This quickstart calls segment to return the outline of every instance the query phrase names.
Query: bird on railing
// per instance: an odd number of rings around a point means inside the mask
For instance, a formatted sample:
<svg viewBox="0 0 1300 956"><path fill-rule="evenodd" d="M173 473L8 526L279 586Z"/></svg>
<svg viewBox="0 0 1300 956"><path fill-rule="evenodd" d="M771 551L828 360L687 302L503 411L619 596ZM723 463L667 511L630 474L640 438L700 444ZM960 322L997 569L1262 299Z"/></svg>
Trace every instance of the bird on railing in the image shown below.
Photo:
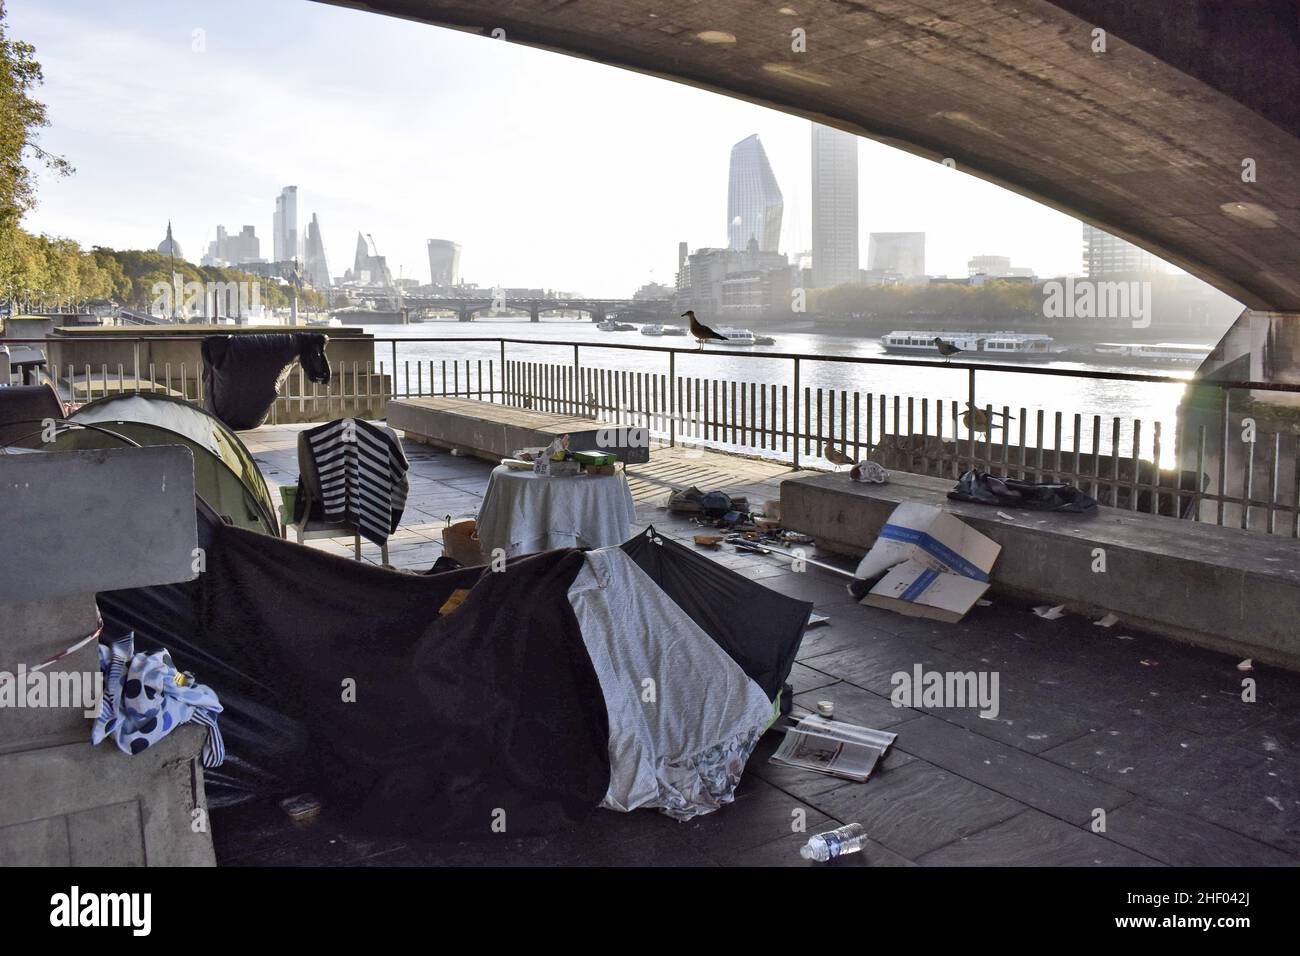
<svg viewBox="0 0 1300 956"><path fill-rule="evenodd" d="M949 342L944 341L940 337L936 336L933 340L940 354L945 357L945 361L949 360L952 356L964 351L963 349Z"/></svg>
<svg viewBox="0 0 1300 956"><path fill-rule="evenodd" d="M967 410L962 413L961 420L966 427L972 431L984 434L988 433L991 428L1006 428L1007 422L1015 418L1004 412L991 412L993 418L1002 418L1004 421L991 421L989 412L967 402Z"/></svg>
<svg viewBox="0 0 1300 956"><path fill-rule="evenodd" d="M727 342L726 338L707 326L698 321L693 310L689 310L680 316L688 318L690 332L697 341L701 349L706 341Z"/></svg>
<svg viewBox="0 0 1300 956"><path fill-rule="evenodd" d="M856 464L854 459L847 454L846 451L840 451L827 442L823 442L822 449L822 457L834 465L839 466Z"/></svg>

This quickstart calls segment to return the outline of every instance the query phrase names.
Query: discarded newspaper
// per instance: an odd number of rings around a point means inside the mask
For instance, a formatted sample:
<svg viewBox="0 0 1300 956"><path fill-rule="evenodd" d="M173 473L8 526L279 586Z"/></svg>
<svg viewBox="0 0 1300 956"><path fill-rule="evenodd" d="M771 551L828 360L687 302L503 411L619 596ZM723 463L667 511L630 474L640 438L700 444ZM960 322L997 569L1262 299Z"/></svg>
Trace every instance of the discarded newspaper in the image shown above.
<svg viewBox="0 0 1300 956"><path fill-rule="evenodd" d="M830 775L858 782L865 782L879 761L896 738L896 734L871 729L809 714L788 731L782 744L771 758L771 762Z"/></svg>

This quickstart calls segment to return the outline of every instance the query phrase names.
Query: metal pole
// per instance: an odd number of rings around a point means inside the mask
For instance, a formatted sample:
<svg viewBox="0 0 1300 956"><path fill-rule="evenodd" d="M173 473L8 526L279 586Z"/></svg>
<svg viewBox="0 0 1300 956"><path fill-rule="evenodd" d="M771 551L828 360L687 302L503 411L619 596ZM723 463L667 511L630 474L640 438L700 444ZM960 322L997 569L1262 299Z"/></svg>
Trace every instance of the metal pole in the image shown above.
<svg viewBox="0 0 1300 956"><path fill-rule="evenodd" d="M505 348L505 338L499 340L500 367L501 371L501 403L506 404L506 371Z"/></svg>
<svg viewBox="0 0 1300 956"><path fill-rule="evenodd" d="M676 405L675 370L675 350L669 350L669 419L670 447L675 447L676 423L677 410Z"/></svg>
<svg viewBox="0 0 1300 956"><path fill-rule="evenodd" d="M793 465L794 470L800 470L800 440L799 427L801 399L800 380L801 365L799 357L794 357L793 362L793 388L795 405L794 410L793 435L794 442Z"/></svg>
<svg viewBox="0 0 1300 956"><path fill-rule="evenodd" d="M395 338L391 342L392 364L391 362L392 374L392 386L390 390L391 393L390 398L395 400L396 396L397 351L397 343Z"/></svg>
<svg viewBox="0 0 1300 956"><path fill-rule="evenodd" d="M969 458L968 463L968 470L975 471L975 443L974 421L976 413L976 388L975 384L976 370L972 368L968 370L968 406L967 410Z"/></svg>

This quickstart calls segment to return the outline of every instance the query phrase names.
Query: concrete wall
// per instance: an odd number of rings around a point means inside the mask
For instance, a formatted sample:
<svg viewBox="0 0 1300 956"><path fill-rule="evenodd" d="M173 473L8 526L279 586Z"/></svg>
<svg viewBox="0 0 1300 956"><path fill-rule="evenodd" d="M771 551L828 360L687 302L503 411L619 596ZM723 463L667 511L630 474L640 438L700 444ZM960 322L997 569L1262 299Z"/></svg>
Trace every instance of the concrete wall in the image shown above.
<svg viewBox="0 0 1300 956"><path fill-rule="evenodd" d="M85 639L96 632L95 591L192 580L197 539L192 453L181 445L74 452L45 452L0 456L0 501L4 506L6 540L0 551L0 673L14 692L0 698L0 865L211 865L214 861L198 754L207 732L196 725L183 727L140 754L128 757L109 740L92 749L89 729L100 702L91 689L99 672L96 641ZM39 700L27 694L26 672L40 664L49 684L78 687L78 699Z"/></svg>
<svg viewBox="0 0 1300 956"><path fill-rule="evenodd" d="M780 493L783 524L813 536L820 548L857 557L866 552L896 506L906 500L939 506L1003 546L990 578L995 588L1098 614L1111 610L1131 625L1200 645L1300 670L1300 633L1295 624L1300 607L1300 540L1101 507L1095 516L1033 512L949 501L950 480L895 473L887 485L853 483L845 473L785 480ZM1106 573L1093 573L1094 548L1106 550Z"/></svg>

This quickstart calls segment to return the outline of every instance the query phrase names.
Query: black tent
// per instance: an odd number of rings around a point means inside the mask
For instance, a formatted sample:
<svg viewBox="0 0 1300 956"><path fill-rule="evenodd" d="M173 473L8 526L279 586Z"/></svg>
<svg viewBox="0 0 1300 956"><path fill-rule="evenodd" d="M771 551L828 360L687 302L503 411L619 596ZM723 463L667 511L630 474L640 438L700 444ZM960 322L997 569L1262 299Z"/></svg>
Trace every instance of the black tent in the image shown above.
<svg viewBox="0 0 1300 956"><path fill-rule="evenodd" d="M643 571L755 681L773 701L790 674L813 604L784 596L662 535L650 527L621 546Z"/></svg>
<svg viewBox="0 0 1300 956"><path fill-rule="evenodd" d="M559 550L517 559L495 574L478 567L416 576L373 567L226 525L208 509L199 508L199 541L207 556L207 570L193 583L103 593L98 597L109 640L133 629L138 649L169 648L180 669L189 669L220 696L227 764L205 773L213 806L308 789L326 794L371 829L464 835L486 826L493 808L507 808L511 833L540 833L575 823L599 806L609 782L608 721L604 698L567 595L582 563L580 551ZM773 592L649 530L623 546L626 553L774 699L788 676L811 605ZM453 613L438 614L453 591L466 587L470 593Z"/></svg>

